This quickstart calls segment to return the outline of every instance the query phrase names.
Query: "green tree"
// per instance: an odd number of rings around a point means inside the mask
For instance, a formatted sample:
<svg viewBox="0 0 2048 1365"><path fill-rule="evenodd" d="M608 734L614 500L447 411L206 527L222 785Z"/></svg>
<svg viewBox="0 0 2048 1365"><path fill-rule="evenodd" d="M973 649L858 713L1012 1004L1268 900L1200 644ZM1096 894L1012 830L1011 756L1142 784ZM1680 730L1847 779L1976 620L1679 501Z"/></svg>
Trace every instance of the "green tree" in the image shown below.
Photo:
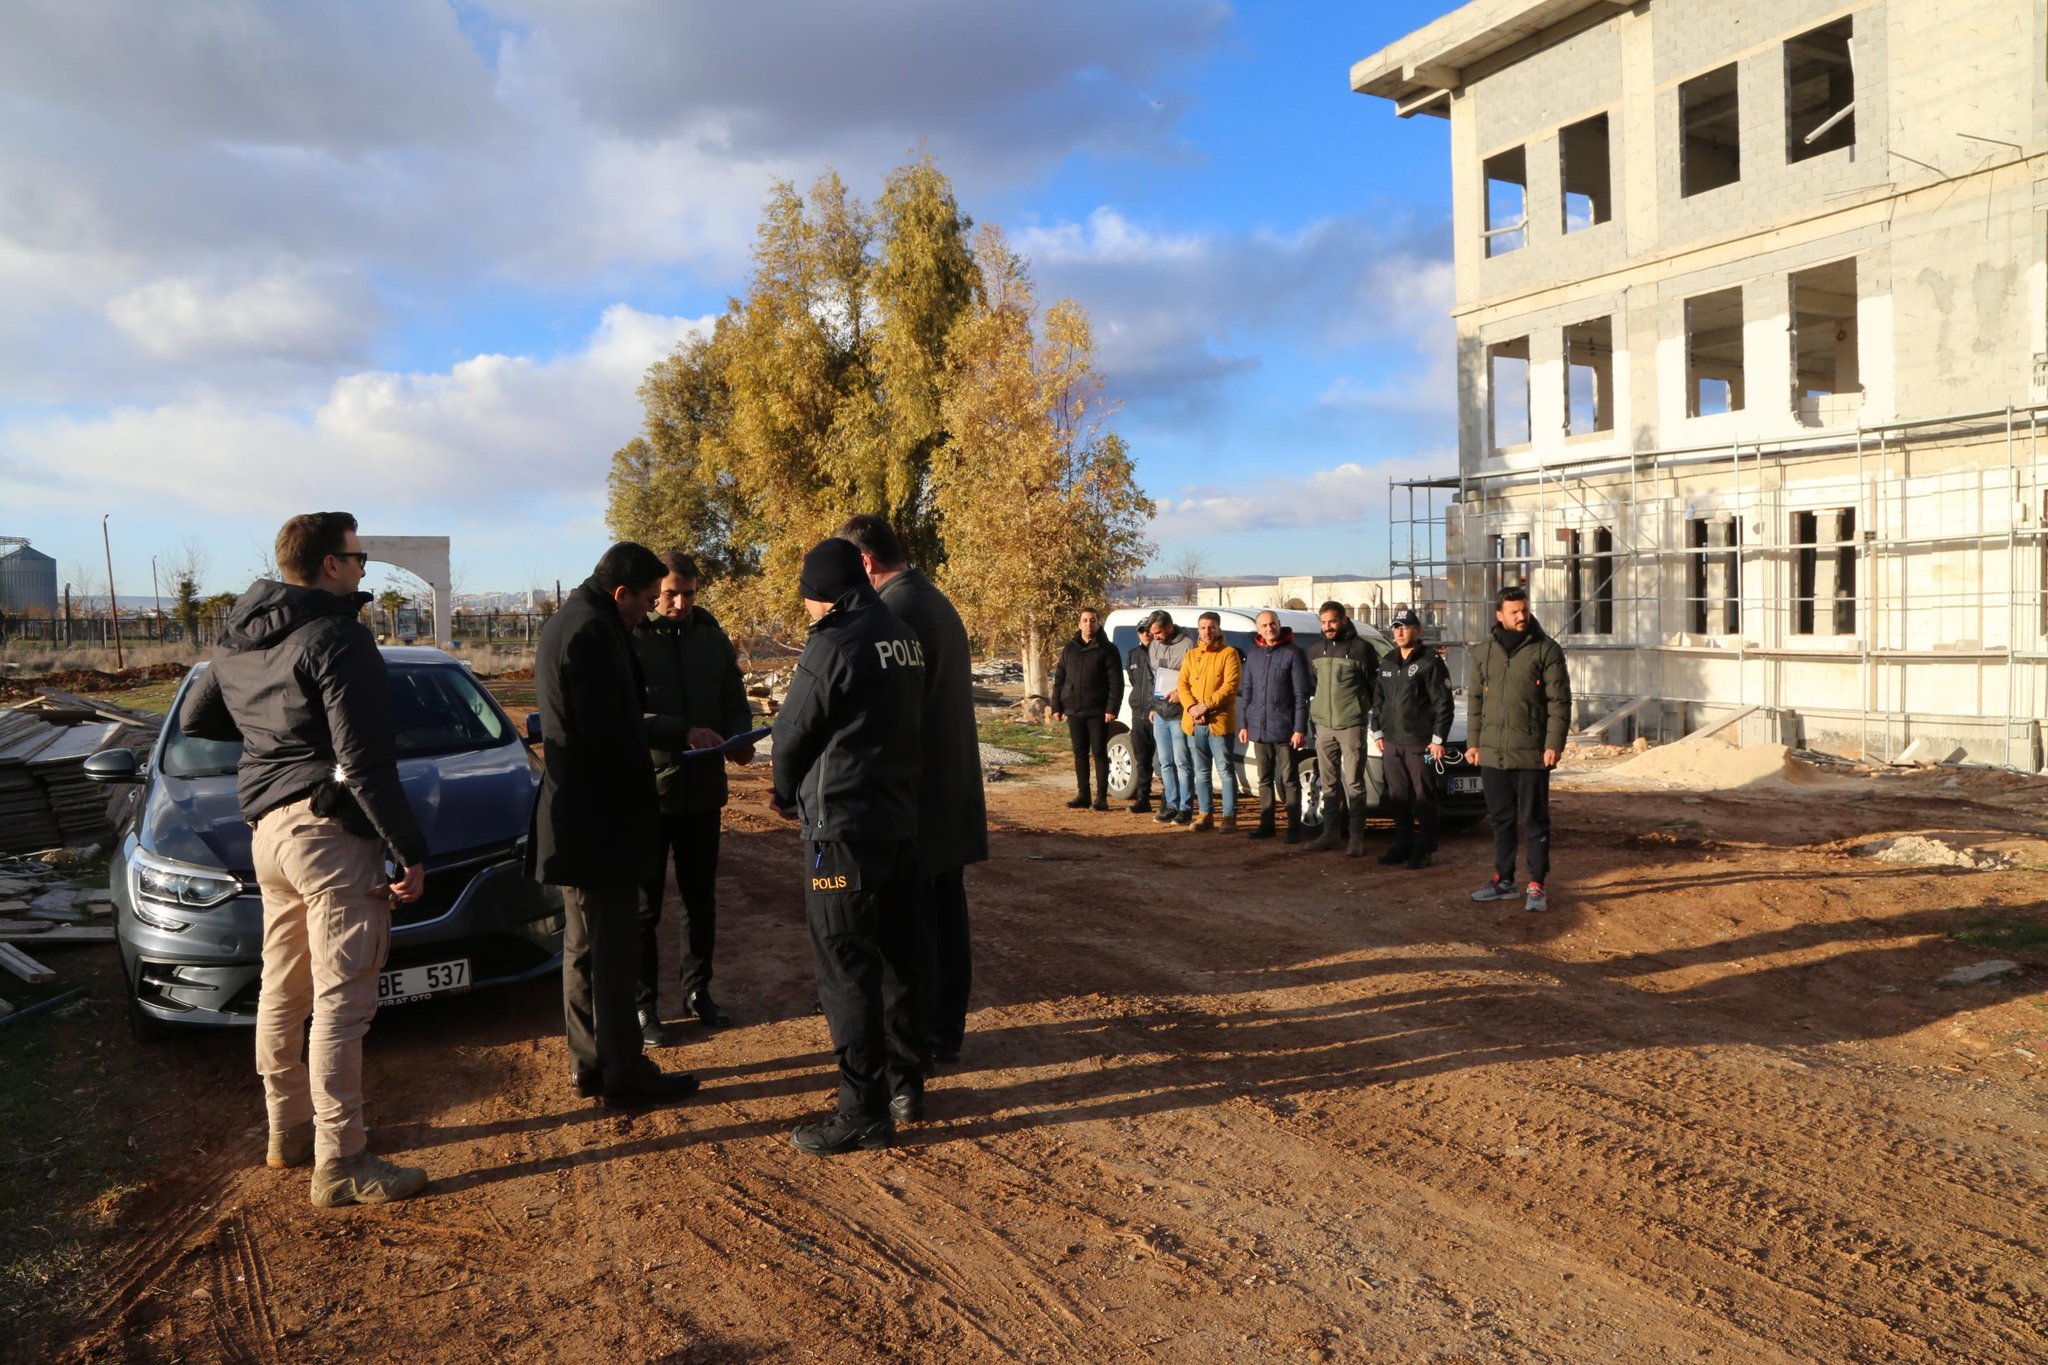
<svg viewBox="0 0 2048 1365"><path fill-rule="evenodd" d="M395 638L398 632L397 613L408 604L409 598L404 592L394 588L387 588L376 598L376 605L385 615L387 626L387 635Z"/></svg>
<svg viewBox="0 0 2048 1365"><path fill-rule="evenodd" d="M188 645L195 645L198 640L200 613L200 586L198 580L188 573L180 572L174 582L174 604L173 613L180 626L184 642Z"/></svg>
<svg viewBox="0 0 2048 1365"><path fill-rule="evenodd" d="M1022 653L1028 687L1043 688L1045 647L1084 605L1101 605L1111 584L1136 572L1153 552L1142 534L1155 508L1139 488L1125 441L1107 426L1114 407L1094 366L1092 331L1084 310L1069 300L1056 303L1040 318L1025 262L1009 249L999 230L984 225L974 240L982 297L949 337L950 364L942 417L950 438L932 465L932 491L948 554L941 578L971 628L994 643L1014 642Z"/></svg>

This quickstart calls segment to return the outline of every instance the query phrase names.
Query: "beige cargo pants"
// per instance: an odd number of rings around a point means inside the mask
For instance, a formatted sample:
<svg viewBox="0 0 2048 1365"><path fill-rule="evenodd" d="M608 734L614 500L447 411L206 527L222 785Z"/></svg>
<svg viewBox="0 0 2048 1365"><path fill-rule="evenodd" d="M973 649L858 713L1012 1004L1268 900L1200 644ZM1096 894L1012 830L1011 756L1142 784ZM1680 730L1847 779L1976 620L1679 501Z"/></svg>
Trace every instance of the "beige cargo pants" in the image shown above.
<svg viewBox="0 0 2048 1365"><path fill-rule="evenodd" d="M337 819L312 814L308 798L265 812L253 835L253 862L264 905L261 987L257 1010L255 1049L272 1132L314 1120L316 1162L345 1158L365 1148L361 1045L377 1006L377 983L389 946L390 910L379 842L347 832ZM309 1015L313 1024L304 1047L301 1041Z"/></svg>

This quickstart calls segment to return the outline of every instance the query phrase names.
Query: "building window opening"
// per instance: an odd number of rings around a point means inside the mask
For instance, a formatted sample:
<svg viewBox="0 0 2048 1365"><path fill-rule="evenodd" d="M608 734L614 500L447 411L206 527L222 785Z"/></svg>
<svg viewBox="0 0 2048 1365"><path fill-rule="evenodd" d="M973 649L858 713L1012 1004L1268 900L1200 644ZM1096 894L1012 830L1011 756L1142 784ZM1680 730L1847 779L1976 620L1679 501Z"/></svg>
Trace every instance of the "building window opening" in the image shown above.
<svg viewBox="0 0 2048 1365"><path fill-rule="evenodd" d="M1531 438L1529 400L1529 340L1526 336L1488 346L1488 387L1491 448L1497 452L1529 445Z"/></svg>
<svg viewBox="0 0 2048 1365"><path fill-rule="evenodd" d="M1688 568L1688 611L1690 632L1705 635L1730 635L1741 630L1741 603L1740 522L1730 515L1689 519L1687 524Z"/></svg>
<svg viewBox="0 0 2048 1365"><path fill-rule="evenodd" d="M1732 64L1685 81L1679 89L1682 194L1688 197L1734 183L1740 180L1740 132L1737 67Z"/></svg>
<svg viewBox="0 0 2048 1365"><path fill-rule="evenodd" d="M1688 416L1697 417L1742 410L1745 405L1743 374L1743 294L1739 287L1691 298L1685 302L1685 325Z"/></svg>
<svg viewBox="0 0 2048 1365"><path fill-rule="evenodd" d="M1567 633L1612 635L1614 631L1614 541L1610 528L1596 528L1590 532L1574 529L1561 529L1559 534L1566 546L1566 572L1569 609L1566 626Z"/></svg>
<svg viewBox="0 0 2048 1365"><path fill-rule="evenodd" d="M1486 159L1484 164L1486 210L1485 255L1491 258L1519 249L1527 240L1527 175L1525 149L1518 147Z"/></svg>
<svg viewBox="0 0 2048 1365"><path fill-rule="evenodd" d="M1491 537L1491 557L1488 576L1488 593L1489 599L1504 586L1530 587L1530 568L1531 536L1528 531L1497 533Z"/></svg>
<svg viewBox="0 0 2048 1365"><path fill-rule="evenodd" d="M1845 17L1788 41L1784 46L1787 154L1789 164L1855 145L1855 100L1853 59L1851 54L1852 18Z"/></svg>
<svg viewBox="0 0 2048 1365"><path fill-rule="evenodd" d="M1605 113L1564 128L1559 135L1560 172L1563 195L1563 230L1567 235L1610 220L1611 216L1609 120Z"/></svg>
<svg viewBox="0 0 2048 1365"><path fill-rule="evenodd" d="M1790 275L1794 368L1794 401L1803 418L1818 420L1825 416L1821 399L1861 393L1858 352L1856 263L1852 258Z"/></svg>
<svg viewBox="0 0 2048 1365"><path fill-rule="evenodd" d="M1856 632L1856 578L1857 550L1854 508L1794 512L1792 528L1795 573L1793 634L1851 636Z"/></svg>
<svg viewBox="0 0 2048 1365"><path fill-rule="evenodd" d="M1612 318L1601 318L1566 327L1564 334L1567 436L1611 432L1614 428Z"/></svg>

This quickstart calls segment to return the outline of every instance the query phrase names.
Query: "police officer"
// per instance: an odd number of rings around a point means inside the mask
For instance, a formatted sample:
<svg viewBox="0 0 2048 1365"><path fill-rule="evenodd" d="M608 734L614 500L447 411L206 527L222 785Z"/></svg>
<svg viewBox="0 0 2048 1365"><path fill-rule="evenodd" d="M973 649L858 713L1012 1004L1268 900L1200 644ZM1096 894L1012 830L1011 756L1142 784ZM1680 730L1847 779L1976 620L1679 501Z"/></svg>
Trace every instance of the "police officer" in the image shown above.
<svg viewBox="0 0 2048 1365"><path fill-rule="evenodd" d="M802 821L806 905L818 988L839 1065L838 1103L833 1117L796 1128L791 1139L799 1149L822 1156L890 1145L894 1116L913 1117L922 1109L922 1078L929 1061L921 1008L915 841L921 768L920 720L925 688L923 650L917 636L880 601L851 542L833 537L818 544L804 558L799 587L812 626L773 734L773 801L780 814Z"/></svg>
<svg viewBox="0 0 2048 1365"><path fill-rule="evenodd" d="M1376 722L1375 747L1383 756L1386 793L1394 818L1394 844L1376 860L1383 865L1402 863L1413 870L1429 866L1437 846L1445 740L1455 712L1449 671L1441 655L1423 644L1420 618L1406 607L1394 614L1391 625L1394 648L1380 658L1372 707Z"/></svg>

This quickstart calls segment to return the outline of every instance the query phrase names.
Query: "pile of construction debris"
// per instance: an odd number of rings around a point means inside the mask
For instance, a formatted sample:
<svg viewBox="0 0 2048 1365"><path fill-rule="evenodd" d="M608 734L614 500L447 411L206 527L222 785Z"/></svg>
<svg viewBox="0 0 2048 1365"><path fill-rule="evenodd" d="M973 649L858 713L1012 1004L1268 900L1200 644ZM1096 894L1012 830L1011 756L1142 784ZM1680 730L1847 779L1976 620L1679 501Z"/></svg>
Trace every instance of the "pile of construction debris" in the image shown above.
<svg viewBox="0 0 2048 1365"><path fill-rule="evenodd" d="M58 974L39 957L29 955L29 948L40 954L55 946L114 941L112 895L104 888L81 885L80 875L99 868L100 847L96 845L52 850L33 857L0 858L0 969L36 987L53 981ZM0 999L0 1020L16 1012L8 1002ZM39 1003L37 1010L77 995L68 991L65 996Z"/></svg>
<svg viewBox="0 0 2048 1365"><path fill-rule="evenodd" d="M132 799L133 789L125 786L110 792L84 775L84 760L108 748L127 748L143 754L154 741L163 717L45 688L32 700L0 712L0 854L31 852L106 838L112 830L117 804Z"/></svg>

